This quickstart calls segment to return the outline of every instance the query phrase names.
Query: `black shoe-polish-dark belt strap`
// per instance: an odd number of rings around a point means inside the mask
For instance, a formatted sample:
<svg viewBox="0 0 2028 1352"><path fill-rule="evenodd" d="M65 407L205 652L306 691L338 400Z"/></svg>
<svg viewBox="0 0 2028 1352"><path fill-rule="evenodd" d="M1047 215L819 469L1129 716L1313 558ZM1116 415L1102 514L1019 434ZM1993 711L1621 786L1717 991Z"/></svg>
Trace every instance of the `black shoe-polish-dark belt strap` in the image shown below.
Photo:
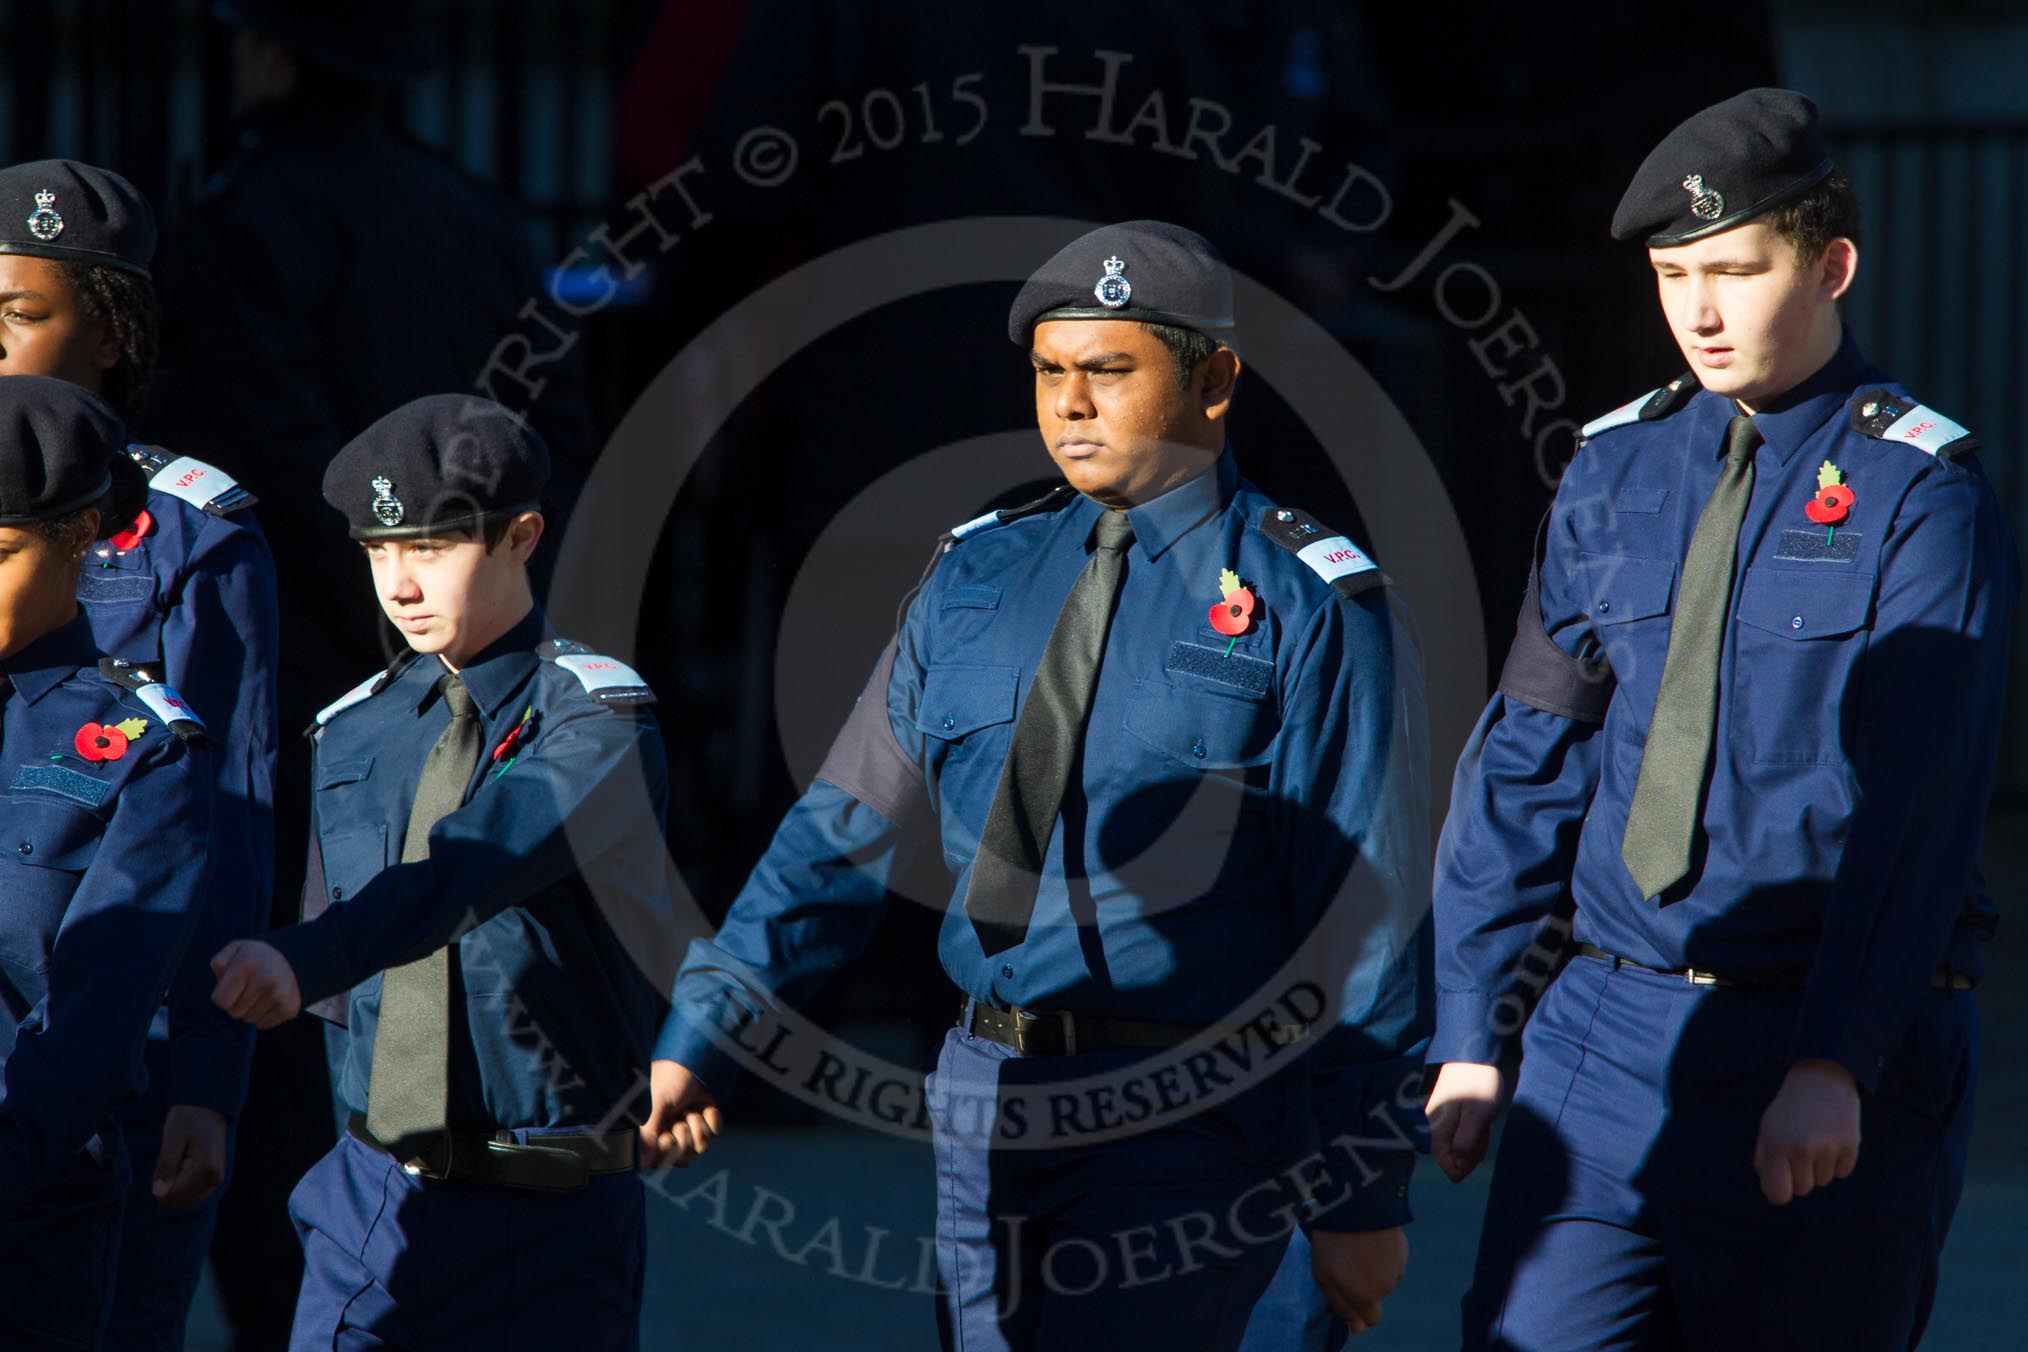
<svg viewBox="0 0 2028 1352"><path fill-rule="evenodd" d="M545 1191L568 1191L583 1187L589 1176L632 1171L637 1165L639 1138L637 1131L542 1135L528 1141L517 1140L513 1131L453 1130L431 1134L402 1147L410 1153L397 1159L404 1171L428 1179L452 1179ZM363 1114L351 1113L348 1119L348 1134L370 1147L391 1156L397 1153L368 1133Z"/></svg>
<svg viewBox="0 0 2028 1352"><path fill-rule="evenodd" d="M1024 1056L1056 1056L1119 1048L1165 1049L1183 1044L1204 1031L1202 1026L1081 1014L1064 1011L1035 1011L1018 1008L1003 1009L969 999L960 1013L960 1025L970 1035L1007 1046Z"/></svg>
<svg viewBox="0 0 2028 1352"><path fill-rule="evenodd" d="M1805 983L1804 975L1798 974L1722 975L1696 969L1660 969L1612 954L1588 942L1581 942L1576 950L1582 956L1607 962L1616 968L1624 967L1683 980L1692 985L1727 987L1800 989ZM1931 978L1932 990L1967 991L1976 985L1971 977L1939 967Z"/></svg>

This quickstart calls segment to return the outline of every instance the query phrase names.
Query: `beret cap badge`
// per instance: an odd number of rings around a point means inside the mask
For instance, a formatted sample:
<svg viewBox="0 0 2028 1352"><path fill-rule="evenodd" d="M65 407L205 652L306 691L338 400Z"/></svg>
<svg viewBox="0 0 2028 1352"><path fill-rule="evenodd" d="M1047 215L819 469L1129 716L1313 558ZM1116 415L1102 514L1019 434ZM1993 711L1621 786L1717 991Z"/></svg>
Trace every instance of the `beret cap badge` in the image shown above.
<svg viewBox="0 0 2028 1352"><path fill-rule="evenodd" d="M43 242L54 241L62 232L65 224L60 214L54 210L55 196L54 191L44 188L35 193L37 209L25 220L30 233Z"/></svg>
<svg viewBox="0 0 2028 1352"><path fill-rule="evenodd" d="M1104 260L1105 275L1094 286L1094 294L1102 306L1112 309L1124 308L1128 303L1132 293L1132 286L1123 275L1126 265L1117 255Z"/></svg>
<svg viewBox="0 0 2028 1352"><path fill-rule="evenodd" d="M1715 190L1707 188L1701 175L1692 173L1682 181L1683 188L1692 194L1691 213L1700 220L1709 221L1717 220L1724 212L1724 197Z"/></svg>
<svg viewBox="0 0 2028 1352"><path fill-rule="evenodd" d="M384 526L391 528L399 525L404 518L405 510L401 501L392 493L393 483L383 476L373 478L371 485L375 495L372 504L373 516Z"/></svg>

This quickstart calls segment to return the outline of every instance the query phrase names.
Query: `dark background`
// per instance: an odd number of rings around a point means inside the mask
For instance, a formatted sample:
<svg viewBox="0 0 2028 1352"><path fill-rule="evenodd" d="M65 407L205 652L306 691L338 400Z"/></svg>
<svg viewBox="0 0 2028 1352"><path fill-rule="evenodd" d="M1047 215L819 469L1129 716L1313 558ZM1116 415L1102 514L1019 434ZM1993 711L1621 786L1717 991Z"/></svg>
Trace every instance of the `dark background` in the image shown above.
<svg viewBox="0 0 2028 1352"><path fill-rule="evenodd" d="M1378 380L1433 459L1470 548L1489 663L1503 653L1531 534L1569 447L1567 432L1681 371L1638 248L1613 244L1605 228L1626 180L1656 139L1692 111L1754 84L1783 83L1812 94L1867 210L1862 273L1847 316L1871 358L1974 433L2017 530L2026 523L2028 244L2028 14L2004 0L1904 5L1796 0L1688 11L1680 7L1137 2L976 6L849 0L440 0L422 5L440 58L435 72L391 96L393 121L518 204L538 258L558 261L602 224L621 229L629 197L694 156L704 167L687 182L714 217L657 258L635 299L592 314L577 332L596 445L691 338L770 281L837 248L892 230L970 216L1164 217L1208 234L1236 268L1301 307ZM916 296L863 317L802 350L735 411L675 501L634 630L583 635L630 655L658 689L675 772L671 848L708 916L721 914L800 784L782 752L775 711L789 697L849 705L879 634L795 691L777 681L778 623L809 546L843 502L893 468L951 442L1033 424L1026 366L1002 333L1011 284ZM13 0L0 8L0 158L75 156L119 169L173 220L233 151L229 35L200 0ZM1104 51L1123 52L1115 127L1161 90L1173 138L1199 99L1229 112L1228 155L1272 125L1280 174L1304 137L1318 146L1302 189L1329 194L1349 161L1384 183L1393 207L1380 228L1353 233L1211 159L1089 139L1096 100L1056 94L1043 107L1054 134L1026 137L1032 68L1021 46L1051 46L1050 79L1097 81ZM933 964L933 914L900 906L874 950L811 1013L836 1025L898 1020L925 1039L946 1019L951 996ZM1270 383L1246 385L1232 425L1243 471L1270 492L1362 536L1362 511ZM1429 284L1447 261L1472 261L1498 282L1501 304L1484 324L1452 323ZM795 135L800 165L778 188L743 182L731 163L742 134L764 123ZM1526 436L1501 383L1545 359L1565 396ZM1506 377L1487 374L1468 345L1520 312L1539 340ZM2028 795L2028 745L2015 699L2002 752L1997 799L2004 813ZM1413 286L1380 291L1451 217L1456 203L1478 219ZM894 547L914 558L955 518L892 521ZM986 116L975 140L955 144L977 115L951 93L971 73ZM428 296L381 296L391 328L428 309ZM377 660L362 652L356 668L317 674L334 697ZM388 200L387 232L430 203ZM859 154L831 162L846 126ZM2006 1016L1990 1017L1988 1043L2007 1040ZM1992 879L2008 912L2014 871ZM1461 599L1412 596L1425 614ZM258 464L227 466L259 491Z"/></svg>

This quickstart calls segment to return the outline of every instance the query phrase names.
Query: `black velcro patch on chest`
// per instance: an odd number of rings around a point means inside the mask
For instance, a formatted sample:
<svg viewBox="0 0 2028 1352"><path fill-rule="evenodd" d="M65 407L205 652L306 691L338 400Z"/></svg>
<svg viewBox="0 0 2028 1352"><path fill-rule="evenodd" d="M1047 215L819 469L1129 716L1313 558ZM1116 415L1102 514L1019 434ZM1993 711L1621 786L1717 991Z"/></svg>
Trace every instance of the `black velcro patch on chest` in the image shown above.
<svg viewBox="0 0 2028 1352"><path fill-rule="evenodd" d="M1272 681L1274 666L1273 662L1240 654L1225 655L1222 649L1178 640L1171 644L1164 670L1193 675L1258 695L1266 693Z"/></svg>

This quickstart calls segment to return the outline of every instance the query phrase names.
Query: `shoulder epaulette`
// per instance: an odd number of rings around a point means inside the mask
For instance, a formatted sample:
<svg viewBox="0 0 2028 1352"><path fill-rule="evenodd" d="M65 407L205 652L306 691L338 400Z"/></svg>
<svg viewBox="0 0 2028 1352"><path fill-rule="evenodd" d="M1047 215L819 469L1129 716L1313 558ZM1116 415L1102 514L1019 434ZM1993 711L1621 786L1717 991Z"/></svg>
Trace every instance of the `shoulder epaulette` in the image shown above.
<svg viewBox="0 0 2028 1352"><path fill-rule="evenodd" d="M574 676L586 692L603 704L618 706L646 705L655 702L655 695L643 678L628 665L614 658L600 654L585 645L561 637L541 642L537 650L540 657Z"/></svg>
<svg viewBox="0 0 2028 1352"><path fill-rule="evenodd" d="M1258 528L1267 538L1292 553L1342 596L1352 597L1376 587L1391 585L1391 580L1368 555L1345 536L1332 531L1298 508L1268 507L1263 512Z"/></svg>
<svg viewBox="0 0 2028 1352"><path fill-rule="evenodd" d="M419 658L420 654L411 650L400 655L385 669L372 675L320 710L315 716L311 731L323 726L339 713L381 692Z"/></svg>
<svg viewBox="0 0 2028 1352"><path fill-rule="evenodd" d="M1692 373L1685 373L1667 384L1647 393L1584 425L1580 430L1578 438L1580 445L1606 431L1636 421L1651 421L1666 417L1681 408L1701 387Z"/></svg>
<svg viewBox="0 0 2028 1352"><path fill-rule="evenodd" d="M152 664L137 664L125 659L102 658L98 670L103 678L135 696L175 735L186 742L204 740L206 735L204 724L174 689L158 677L159 668Z"/></svg>
<svg viewBox="0 0 2028 1352"><path fill-rule="evenodd" d="M1029 516L1056 509L1068 501L1077 492L1069 484L1062 484L1028 503L984 513L949 529L945 534L946 542L957 542L983 532Z"/></svg>
<svg viewBox="0 0 2028 1352"><path fill-rule="evenodd" d="M221 469L190 457L172 456L159 446L130 445L127 453L149 476L149 490L170 494L211 515L222 517L253 506L258 500Z"/></svg>
<svg viewBox="0 0 2028 1352"><path fill-rule="evenodd" d="M1965 427L1904 395L1898 395L1884 389L1873 389L1858 395L1851 410L1851 423L1856 430L1872 438L1910 445L1932 456L1949 459L1977 450L1978 442Z"/></svg>

